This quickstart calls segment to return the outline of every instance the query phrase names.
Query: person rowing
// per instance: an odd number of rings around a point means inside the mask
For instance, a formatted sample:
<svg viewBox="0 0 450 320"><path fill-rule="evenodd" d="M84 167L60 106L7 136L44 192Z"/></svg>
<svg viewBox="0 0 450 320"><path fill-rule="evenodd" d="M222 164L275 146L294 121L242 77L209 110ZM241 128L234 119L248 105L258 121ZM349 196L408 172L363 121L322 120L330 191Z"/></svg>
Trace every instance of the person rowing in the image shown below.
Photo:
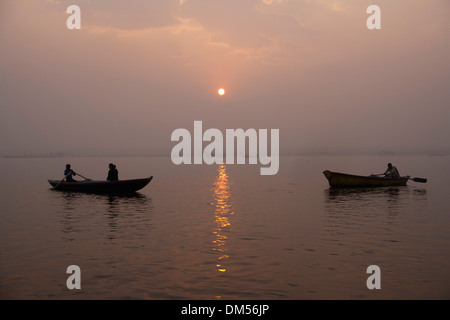
<svg viewBox="0 0 450 320"><path fill-rule="evenodd" d="M399 178L400 176L398 169L390 163L388 163L388 167L386 171L382 174L386 177L395 178Z"/></svg>
<svg viewBox="0 0 450 320"><path fill-rule="evenodd" d="M78 182L72 178L74 177L72 176L76 176L76 173L71 169L71 165L70 164L66 164L66 168L64 172L64 175L67 182Z"/></svg>

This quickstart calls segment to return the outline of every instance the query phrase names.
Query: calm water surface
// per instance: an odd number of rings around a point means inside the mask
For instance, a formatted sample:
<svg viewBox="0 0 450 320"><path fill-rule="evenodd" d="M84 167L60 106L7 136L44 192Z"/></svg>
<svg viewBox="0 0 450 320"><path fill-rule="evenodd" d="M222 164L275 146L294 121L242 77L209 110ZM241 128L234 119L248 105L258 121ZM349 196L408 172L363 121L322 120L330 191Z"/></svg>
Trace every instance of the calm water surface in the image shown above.
<svg viewBox="0 0 450 320"><path fill-rule="evenodd" d="M274 176L259 176L259 165L174 166L168 158L143 158L0 159L1 186L0 205L0 298L5 299L450 299L450 214L447 209L450 157L300 157L283 157L280 161L280 172ZM106 179L108 162L116 162L121 179L155 176L149 186L132 196L112 196L53 191L47 182L48 178L60 178L67 162L84 176L94 179ZM394 162L401 174L429 178L426 184L411 182L405 187L338 191L330 190L322 173L324 169L365 175L383 172L387 162ZM374 264L381 268L381 290L370 290L366 287L367 267ZM68 265L78 265L81 270L81 290L67 290Z"/></svg>

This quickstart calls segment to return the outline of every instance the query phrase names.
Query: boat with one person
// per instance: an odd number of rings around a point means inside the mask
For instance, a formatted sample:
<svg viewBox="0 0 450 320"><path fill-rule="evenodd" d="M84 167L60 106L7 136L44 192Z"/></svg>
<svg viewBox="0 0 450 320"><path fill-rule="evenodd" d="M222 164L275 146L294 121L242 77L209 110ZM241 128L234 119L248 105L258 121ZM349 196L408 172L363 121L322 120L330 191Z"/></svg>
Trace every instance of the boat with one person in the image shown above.
<svg viewBox="0 0 450 320"><path fill-rule="evenodd" d="M412 180L418 182L426 182L426 179L416 178L411 179L410 176L398 176L400 177L382 176L376 175L364 176L349 174L334 172L327 170L326 169L323 173L327 179L330 187L344 188L345 187L376 187L399 186L405 186L408 180Z"/></svg>
<svg viewBox="0 0 450 320"><path fill-rule="evenodd" d="M64 180L48 180L50 184L56 190L81 192L92 193L115 194L119 194L132 193L142 189L149 184L153 177L138 179L120 180L116 181L94 180L86 179L85 181L69 182Z"/></svg>

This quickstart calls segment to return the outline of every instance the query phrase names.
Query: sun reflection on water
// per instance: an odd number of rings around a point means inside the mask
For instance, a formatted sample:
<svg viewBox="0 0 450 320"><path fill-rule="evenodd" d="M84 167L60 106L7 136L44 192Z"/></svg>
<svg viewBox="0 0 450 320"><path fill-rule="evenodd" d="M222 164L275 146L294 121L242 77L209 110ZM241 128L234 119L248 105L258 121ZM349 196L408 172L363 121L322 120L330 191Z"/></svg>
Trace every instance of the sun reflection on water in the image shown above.
<svg viewBox="0 0 450 320"><path fill-rule="evenodd" d="M227 174L225 165L221 164L218 168L218 174L214 183L214 196L215 212L214 210L215 226L213 232L215 239L212 243L215 245L213 250L217 252L218 256L216 265L219 272L227 272L225 265L229 257L227 253L228 249L225 247L228 239L227 234L230 230L231 225L229 216L233 214L231 203L231 183Z"/></svg>

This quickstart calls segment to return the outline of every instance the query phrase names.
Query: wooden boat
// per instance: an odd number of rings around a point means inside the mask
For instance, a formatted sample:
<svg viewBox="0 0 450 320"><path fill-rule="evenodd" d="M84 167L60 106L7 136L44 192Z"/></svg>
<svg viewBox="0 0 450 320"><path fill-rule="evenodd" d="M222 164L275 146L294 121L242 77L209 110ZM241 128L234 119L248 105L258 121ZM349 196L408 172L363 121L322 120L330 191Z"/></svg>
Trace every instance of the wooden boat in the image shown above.
<svg viewBox="0 0 450 320"><path fill-rule="evenodd" d="M48 180L51 185L57 190L82 192L93 193L116 194L132 193L137 191L143 188L152 180L153 176L152 177L141 179L122 180L116 181L101 181L89 180L74 182L70 182L58 180Z"/></svg>
<svg viewBox="0 0 450 320"><path fill-rule="evenodd" d="M374 175L368 176L363 176L348 174L333 172L327 170L323 172L329 183L330 187L343 188L348 187L352 188L363 187L376 187L399 186L405 186L407 182L410 178L410 176L398 177L399 178L386 177L382 177Z"/></svg>

